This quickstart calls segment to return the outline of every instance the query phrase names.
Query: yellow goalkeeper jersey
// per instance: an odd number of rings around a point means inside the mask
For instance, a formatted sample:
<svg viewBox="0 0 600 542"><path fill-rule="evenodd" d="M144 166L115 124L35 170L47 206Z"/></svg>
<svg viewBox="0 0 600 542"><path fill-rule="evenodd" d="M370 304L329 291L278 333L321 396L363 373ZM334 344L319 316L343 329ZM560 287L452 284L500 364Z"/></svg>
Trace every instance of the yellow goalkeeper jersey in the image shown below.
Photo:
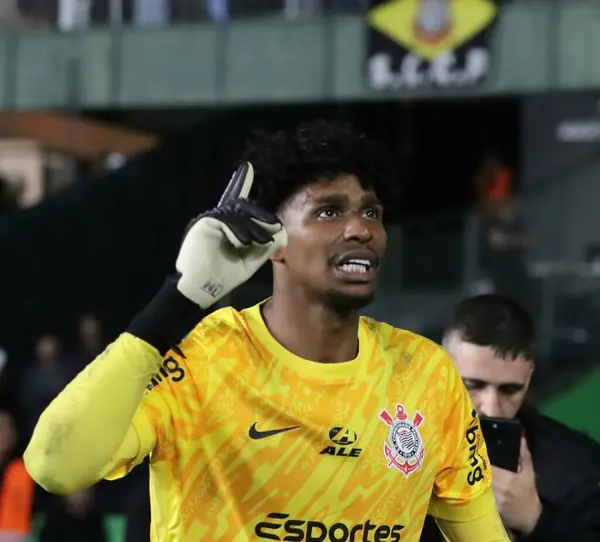
<svg viewBox="0 0 600 542"><path fill-rule="evenodd" d="M230 308L217 311L203 320L181 345L181 353L169 352L159 373L152 380L132 423L142 442L153 441L150 459L152 520L151 539L157 542L198 542L202 540L236 542L268 540L358 542L417 542L427 512L445 520L475 521L478 509L465 504L493 499L490 489L491 472L475 409L450 359L440 346L416 334L365 318L360 319L358 356L345 363L325 364L308 361L291 354L270 335L263 321L259 305L240 312ZM142 450L137 458L108 474L109 480L122 476L144 459Z"/></svg>

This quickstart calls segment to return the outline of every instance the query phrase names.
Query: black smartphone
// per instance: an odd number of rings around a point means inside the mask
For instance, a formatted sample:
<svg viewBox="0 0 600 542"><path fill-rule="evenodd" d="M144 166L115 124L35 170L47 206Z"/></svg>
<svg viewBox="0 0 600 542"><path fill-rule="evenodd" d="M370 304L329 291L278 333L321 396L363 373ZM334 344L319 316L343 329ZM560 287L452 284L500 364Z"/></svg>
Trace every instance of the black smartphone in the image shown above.
<svg viewBox="0 0 600 542"><path fill-rule="evenodd" d="M493 418L482 416L480 418L482 433L486 443L489 458L492 465L507 470L514 472L518 472L521 440L523 433L523 429L521 423L517 420L513 419Z"/></svg>

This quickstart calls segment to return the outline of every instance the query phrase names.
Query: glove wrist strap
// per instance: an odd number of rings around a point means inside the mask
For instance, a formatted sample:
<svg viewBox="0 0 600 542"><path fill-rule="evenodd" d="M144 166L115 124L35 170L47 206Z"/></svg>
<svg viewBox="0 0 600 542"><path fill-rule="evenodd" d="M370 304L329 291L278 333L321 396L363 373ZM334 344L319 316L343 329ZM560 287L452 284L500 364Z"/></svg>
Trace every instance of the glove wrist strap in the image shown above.
<svg viewBox="0 0 600 542"><path fill-rule="evenodd" d="M157 349L164 356L168 350L177 346L204 317L212 311L203 309L180 293L177 287L178 275L172 275L167 278L157 293L144 309L135 316L128 327L127 332L143 340Z"/></svg>

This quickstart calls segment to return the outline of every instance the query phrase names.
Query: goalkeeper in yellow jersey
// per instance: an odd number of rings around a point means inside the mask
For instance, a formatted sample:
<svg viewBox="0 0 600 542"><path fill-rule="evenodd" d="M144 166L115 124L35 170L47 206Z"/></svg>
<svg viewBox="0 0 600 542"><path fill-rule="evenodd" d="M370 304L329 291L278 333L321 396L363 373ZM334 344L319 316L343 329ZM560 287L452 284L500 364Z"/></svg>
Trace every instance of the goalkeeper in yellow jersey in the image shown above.
<svg viewBox="0 0 600 542"><path fill-rule="evenodd" d="M426 513L434 515L447 539L453 542L508 542L490 490L491 471L476 412L450 359L442 348L419 335L358 315L371 300L386 246L382 204L393 180L375 144L346 124L319 121L300 126L295 132L256 137L217 207L195 218L185 234L173 274L123 334L66 387L41 416L24 457L31 476L51 493L71 493L105 479L121 478L150 455L151 539L156 542L245 541L277 540L316 542L418 542ZM205 310L252 276L268 259L273 267L273 296L241 312L227 307L206 316Z"/></svg>

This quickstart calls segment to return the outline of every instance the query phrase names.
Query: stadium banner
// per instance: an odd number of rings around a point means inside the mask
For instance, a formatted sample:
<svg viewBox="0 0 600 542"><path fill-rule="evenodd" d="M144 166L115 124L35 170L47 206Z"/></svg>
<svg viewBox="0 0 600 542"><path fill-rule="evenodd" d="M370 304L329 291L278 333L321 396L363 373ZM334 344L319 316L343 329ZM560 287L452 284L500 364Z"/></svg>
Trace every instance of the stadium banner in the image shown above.
<svg viewBox="0 0 600 542"><path fill-rule="evenodd" d="M490 68L490 51L489 36L498 11L497 0L372 0L367 15L367 53L366 72L367 86L373 90L413 89L430 87L455 88L474 86L485 80Z"/></svg>

